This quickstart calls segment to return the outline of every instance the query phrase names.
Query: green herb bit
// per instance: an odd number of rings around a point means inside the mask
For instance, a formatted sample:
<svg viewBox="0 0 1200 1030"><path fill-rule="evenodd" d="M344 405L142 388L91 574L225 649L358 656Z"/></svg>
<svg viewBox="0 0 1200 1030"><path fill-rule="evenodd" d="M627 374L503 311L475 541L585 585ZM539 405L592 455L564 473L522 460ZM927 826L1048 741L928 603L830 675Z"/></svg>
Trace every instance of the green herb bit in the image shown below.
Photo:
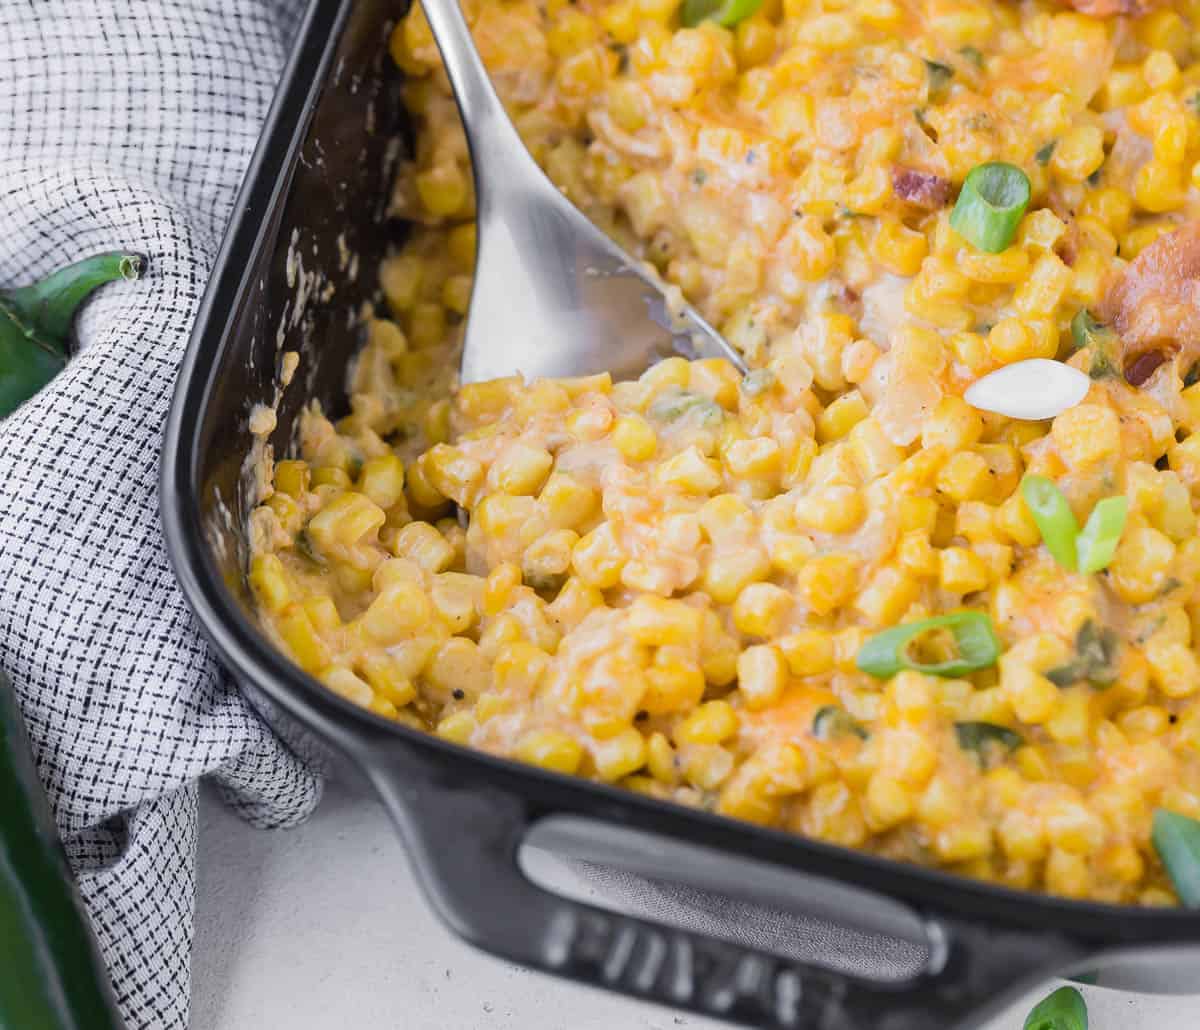
<svg viewBox="0 0 1200 1030"><path fill-rule="evenodd" d="M1045 167L1051 158L1056 145L1056 141L1052 140L1040 148L1035 155L1035 159L1039 166Z"/></svg>
<svg viewBox="0 0 1200 1030"><path fill-rule="evenodd" d="M1088 1015L1086 1005L1082 996L1075 987L1065 986L1056 990L1036 1005L1026 1019L1023 1030L1088 1030Z"/></svg>
<svg viewBox="0 0 1200 1030"><path fill-rule="evenodd" d="M732 27L756 13L761 6L763 0L685 0L679 12L681 24L685 27L695 27L706 21L713 21L727 28Z"/></svg>
<svg viewBox="0 0 1200 1030"><path fill-rule="evenodd" d="M1116 357L1119 342L1115 333L1112 329L1096 320L1087 309L1081 309L1073 318L1071 324L1072 339L1076 350L1087 349L1091 355L1091 362L1088 374L1094 381L1118 375L1118 364Z"/></svg>
<svg viewBox="0 0 1200 1030"><path fill-rule="evenodd" d="M1021 492L1027 506L1049 551L1058 564L1069 571L1074 571L1077 565L1076 542L1079 532L1077 521L1065 496L1051 480L1041 476L1027 475L1021 482Z"/></svg>
<svg viewBox="0 0 1200 1030"><path fill-rule="evenodd" d="M1004 753L1010 753L1021 747L1025 742L1023 737L1015 731L994 723L979 721L964 721L955 723L955 732L960 749L974 752L984 766L988 764L988 752L1002 749Z"/></svg>
<svg viewBox="0 0 1200 1030"><path fill-rule="evenodd" d="M704 426L718 424L724 419L724 411L715 401L703 395L684 391L670 392L660 396L652 403L647 412L651 418L664 422L675 421L684 417L691 417Z"/></svg>
<svg viewBox="0 0 1200 1030"><path fill-rule="evenodd" d="M1195 113L1200 114L1200 90L1187 98L1185 102Z"/></svg>
<svg viewBox="0 0 1200 1030"><path fill-rule="evenodd" d="M753 370L745 375L741 383L742 392L751 397L757 397L770 391L776 383L776 374L769 369L762 368Z"/></svg>
<svg viewBox="0 0 1200 1030"><path fill-rule="evenodd" d="M1117 659L1121 643L1116 632L1107 626L1098 626L1094 620L1086 619L1077 632L1075 644L1075 656L1066 664L1050 670L1045 674L1056 686L1063 687L1085 680L1101 688L1112 685L1117 679Z"/></svg>
<svg viewBox="0 0 1200 1030"><path fill-rule="evenodd" d="M698 186L704 185L708 178L707 173L704 168L696 168L692 170L690 177L693 185Z"/></svg>
<svg viewBox="0 0 1200 1030"><path fill-rule="evenodd" d="M937 132L928 121L926 116L926 112L924 108L919 108L913 110L913 115L915 120L926 136L934 142L937 142Z"/></svg>
<svg viewBox="0 0 1200 1030"><path fill-rule="evenodd" d="M1001 253L1011 244L1030 200L1031 190L1029 179L1020 168L1004 162L992 162L977 166L968 174L950 217L950 225L974 247L989 253Z"/></svg>
<svg viewBox="0 0 1200 1030"><path fill-rule="evenodd" d="M1077 560L1079 571L1086 574L1103 570L1111 562L1125 526L1128 512L1128 499L1123 496L1113 496L1099 501L1094 507L1082 531L1076 541Z"/></svg>
<svg viewBox="0 0 1200 1030"><path fill-rule="evenodd" d="M869 733L859 722L843 709L835 705L825 705L814 714L812 732L815 737L822 740L829 740L849 734L864 740L868 738Z"/></svg>
<svg viewBox="0 0 1200 1030"><path fill-rule="evenodd" d="M889 679L904 668L944 677L956 677L994 665L1002 650L988 614L975 611L961 611L891 628L873 636L864 643L856 658L857 668L880 679ZM949 631L958 651L958 657L938 662L924 662L913 659L909 653L911 647L921 636L942 629Z"/></svg>
<svg viewBox="0 0 1200 1030"><path fill-rule="evenodd" d="M984 55L979 49L973 46L965 46L959 49L960 55L967 61L978 69L982 69L984 62Z"/></svg>
<svg viewBox="0 0 1200 1030"><path fill-rule="evenodd" d="M1183 386L1186 388L1194 385L1200 381L1200 360L1190 365L1183 378Z"/></svg>
<svg viewBox="0 0 1200 1030"><path fill-rule="evenodd" d="M931 97L941 94L949 84L955 73L953 66L926 59L924 63L927 70L929 93Z"/></svg>
<svg viewBox="0 0 1200 1030"><path fill-rule="evenodd" d="M1154 812L1151 837L1156 850L1172 882L1182 905L1188 908L1200 908L1200 821L1165 809L1160 808Z"/></svg>

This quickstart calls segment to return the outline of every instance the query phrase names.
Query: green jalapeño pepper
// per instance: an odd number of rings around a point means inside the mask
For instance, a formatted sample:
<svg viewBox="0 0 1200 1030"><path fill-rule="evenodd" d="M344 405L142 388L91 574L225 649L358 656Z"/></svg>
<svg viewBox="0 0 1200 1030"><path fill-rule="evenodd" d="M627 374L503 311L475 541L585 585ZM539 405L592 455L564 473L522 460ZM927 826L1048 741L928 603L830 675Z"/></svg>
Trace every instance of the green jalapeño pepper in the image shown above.
<svg viewBox="0 0 1200 1030"><path fill-rule="evenodd" d="M69 333L74 316L85 299L99 286L117 280L137 280L143 271L143 259L138 255L114 252L97 255L64 268L29 286L0 292L0 418L4 418L49 383L65 366L69 358Z"/></svg>
<svg viewBox="0 0 1200 1030"><path fill-rule="evenodd" d="M15 696L8 682L0 674L0 795L4 800L0 821L0 1026L4 1030L120 1030L122 1023L118 1017L95 941L82 908L30 750Z"/></svg>

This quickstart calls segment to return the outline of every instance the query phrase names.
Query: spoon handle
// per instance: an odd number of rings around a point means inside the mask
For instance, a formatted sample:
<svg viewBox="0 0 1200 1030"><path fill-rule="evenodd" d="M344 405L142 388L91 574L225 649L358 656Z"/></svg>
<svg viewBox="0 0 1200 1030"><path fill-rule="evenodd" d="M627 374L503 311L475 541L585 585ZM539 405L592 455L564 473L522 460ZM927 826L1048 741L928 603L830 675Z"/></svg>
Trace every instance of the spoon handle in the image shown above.
<svg viewBox="0 0 1200 1030"><path fill-rule="evenodd" d="M520 182L522 177L537 169L493 88L457 0L423 0L423 9L440 52L459 109L471 154L475 180L477 207L486 207L488 195L503 190L507 182ZM480 173L486 167L486 176Z"/></svg>

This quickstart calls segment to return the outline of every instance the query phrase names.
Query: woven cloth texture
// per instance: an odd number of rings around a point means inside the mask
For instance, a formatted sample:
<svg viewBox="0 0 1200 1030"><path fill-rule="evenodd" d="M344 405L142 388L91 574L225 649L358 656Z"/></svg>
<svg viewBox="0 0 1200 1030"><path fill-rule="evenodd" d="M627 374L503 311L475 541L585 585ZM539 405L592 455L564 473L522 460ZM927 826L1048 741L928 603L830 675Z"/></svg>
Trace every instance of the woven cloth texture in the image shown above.
<svg viewBox="0 0 1200 1030"><path fill-rule="evenodd" d="M174 582L161 541L156 494L160 437L177 369L210 267L273 93L301 3L285 0L0 0L0 285L20 285L82 256L119 247L148 255L151 273L142 281L105 287L86 308L77 327L83 351L47 389L0 426L0 658L21 702L40 768L129 1027L164 1029L187 1026L199 776L209 775L246 817L263 826L284 826L306 817L319 797L320 785L251 713L201 640Z"/></svg>

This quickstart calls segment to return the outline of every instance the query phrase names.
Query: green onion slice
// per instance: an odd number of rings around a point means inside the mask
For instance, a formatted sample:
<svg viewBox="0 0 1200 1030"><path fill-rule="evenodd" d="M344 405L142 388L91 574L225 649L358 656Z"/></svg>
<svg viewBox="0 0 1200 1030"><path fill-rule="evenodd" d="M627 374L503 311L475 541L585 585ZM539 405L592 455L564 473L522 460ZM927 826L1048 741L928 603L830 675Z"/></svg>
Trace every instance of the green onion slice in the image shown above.
<svg viewBox="0 0 1200 1030"><path fill-rule="evenodd" d="M1171 879L1181 903L1188 908L1200 908L1200 821L1162 808L1155 810L1152 826L1152 840L1156 850Z"/></svg>
<svg viewBox="0 0 1200 1030"><path fill-rule="evenodd" d="M940 95L946 88L956 72L952 66L925 58L924 63L926 68L930 96Z"/></svg>
<svg viewBox="0 0 1200 1030"><path fill-rule="evenodd" d="M819 739L828 740L851 733L864 741L869 735L866 729L843 709L835 705L827 705L820 708L814 715L812 726L812 734Z"/></svg>
<svg viewBox="0 0 1200 1030"><path fill-rule="evenodd" d="M1076 546L1079 572L1092 573L1105 568L1111 561L1125 526L1128 512L1128 499L1123 496L1114 496L1103 499L1096 504L1076 542Z"/></svg>
<svg viewBox="0 0 1200 1030"><path fill-rule="evenodd" d="M680 10L680 20L682 25L689 28L695 27L708 20L714 21L725 27L732 27L756 13L761 6L763 0L685 0Z"/></svg>
<svg viewBox="0 0 1200 1030"><path fill-rule="evenodd" d="M776 374L769 369L761 368L750 371L745 375L741 383L742 392L751 397L756 397L765 393L772 389L776 382Z"/></svg>
<svg viewBox="0 0 1200 1030"><path fill-rule="evenodd" d="M993 665L999 656L1001 647L988 614L976 611L962 611L891 628L868 639L857 654L856 663L860 670L881 679L888 679L905 668L943 677L956 677ZM912 659L908 653L910 646L918 637L937 629L946 629L952 634L959 653L957 658L941 662L922 662Z"/></svg>
<svg viewBox="0 0 1200 1030"><path fill-rule="evenodd" d="M704 425L720 424L724 417L723 409L711 399L703 395L686 391L670 391L662 394L648 407L647 414L653 419L666 422L677 420L687 416Z"/></svg>
<svg viewBox="0 0 1200 1030"><path fill-rule="evenodd" d="M1008 163L994 162L977 166L967 175L950 218L950 224L957 232L977 248L990 253L1000 253L1011 244L1030 200L1031 190L1029 179L1021 169Z"/></svg>
<svg viewBox="0 0 1200 1030"><path fill-rule="evenodd" d="M974 752L985 765L988 752L993 745L1007 752L1015 751L1024 744L1024 739L1018 732L994 723L978 721L955 722L955 730L958 743L963 750Z"/></svg>
<svg viewBox="0 0 1200 1030"><path fill-rule="evenodd" d="M1065 986L1056 990L1035 1006L1026 1019L1023 1030L1088 1030L1088 1017L1086 1005L1080 992L1073 987Z"/></svg>
<svg viewBox="0 0 1200 1030"><path fill-rule="evenodd" d="M1051 158L1057 141L1052 140L1040 148L1035 154L1035 160L1041 166L1046 166Z"/></svg>
<svg viewBox="0 0 1200 1030"><path fill-rule="evenodd" d="M1058 564L1067 570L1074 571L1077 565L1076 542L1079 532L1077 521L1065 496L1051 480L1041 476L1027 475L1021 482L1022 495L1037 525L1046 546Z"/></svg>
<svg viewBox="0 0 1200 1030"><path fill-rule="evenodd" d="M1084 680L1101 689L1111 686L1117 680L1120 643L1119 635L1108 626L1100 625L1090 618L1084 621L1077 632L1074 657L1065 664L1046 671L1046 677L1057 686L1062 687Z"/></svg>

